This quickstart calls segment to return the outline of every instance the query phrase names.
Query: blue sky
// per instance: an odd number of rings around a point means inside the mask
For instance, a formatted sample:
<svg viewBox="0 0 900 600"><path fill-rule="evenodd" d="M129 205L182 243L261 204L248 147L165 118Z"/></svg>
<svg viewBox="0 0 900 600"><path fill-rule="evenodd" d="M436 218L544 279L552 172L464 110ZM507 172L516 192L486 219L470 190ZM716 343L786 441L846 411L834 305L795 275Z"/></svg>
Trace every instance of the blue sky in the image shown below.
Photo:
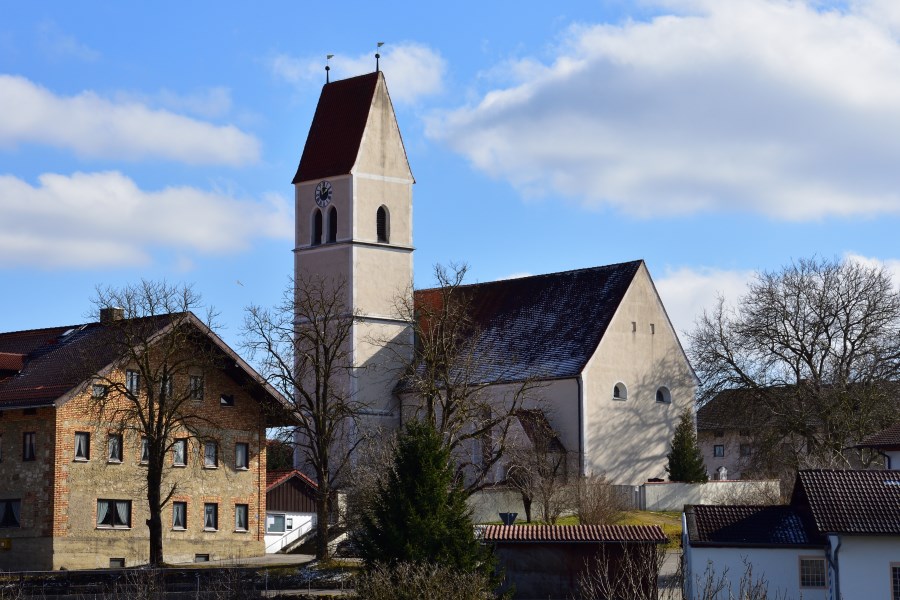
<svg viewBox="0 0 900 600"><path fill-rule="evenodd" d="M332 54L333 79L373 71L375 42L385 42L381 59L417 184L414 190L415 285L429 286L434 263L467 261L474 282L645 258L678 330L689 329L698 311L714 302L717 293L737 298L751 273L815 254L873 262L899 274L900 176L900 4L887 0L832 3L770 0L676 0L549 3L499 0L490 2L189 2L0 2L0 325L2 331L84 322L96 285L120 286L143 278L190 282L220 311L226 340L237 346L244 306L277 302L292 270L292 179L324 78L325 54Z"/></svg>

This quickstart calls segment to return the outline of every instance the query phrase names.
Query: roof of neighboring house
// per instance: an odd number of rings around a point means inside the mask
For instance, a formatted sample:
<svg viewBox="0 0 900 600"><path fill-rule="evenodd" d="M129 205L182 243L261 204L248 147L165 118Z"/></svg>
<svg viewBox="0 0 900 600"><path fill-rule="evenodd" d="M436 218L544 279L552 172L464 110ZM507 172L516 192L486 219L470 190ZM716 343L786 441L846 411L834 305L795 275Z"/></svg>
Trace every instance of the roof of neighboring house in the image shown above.
<svg viewBox="0 0 900 600"><path fill-rule="evenodd" d="M310 478L298 470L284 469L286 470L279 470L267 471L266 484L266 492L270 491L274 488L279 486L291 479L296 478L315 489L319 486Z"/></svg>
<svg viewBox="0 0 900 600"><path fill-rule="evenodd" d="M195 327L201 339L209 343L228 359L223 361L222 371L240 383L247 385L248 392L259 401L268 403L275 411L267 411L267 415L283 421L286 400L216 335L191 313L178 313L153 316L130 320L129 329L121 327L121 322L99 322L32 330L0 333L0 353L19 355L18 359L4 359L4 366L0 371L0 410L6 409L61 405L82 384L117 361L127 332L134 333L136 328L142 328L139 338L148 340L157 335L164 335L171 326L184 325Z"/></svg>
<svg viewBox="0 0 900 600"><path fill-rule="evenodd" d="M871 448L889 450L896 450L900 449L900 422L894 425L870 436L857 445L857 447L866 448Z"/></svg>
<svg viewBox="0 0 900 600"><path fill-rule="evenodd" d="M701 406L697 411L697 427L698 431L753 428L764 424L767 411L759 410L762 405L762 401L758 394L748 389L730 389L722 391Z"/></svg>
<svg viewBox="0 0 900 600"><path fill-rule="evenodd" d="M475 333L472 356L465 357L474 367L468 366L467 378L470 383L516 381L532 378L564 378L578 376L596 349L643 261L636 261L542 275L460 286L456 290L473 322ZM415 291L415 305L436 306L442 302L442 288Z"/></svg>
<svg viewBox="0 0 900 600"><path fill-rule="evenodd" d="M824 543L814 532L808 532L799 514L791 506L728 506L694 505L686 507L685 512L688 537L692 545L719 546L755 546L768 547L791 546L818 546Z"/></svg>
<svg viewBox="0 0 900 600"><path fill-rule="evenodd" d="M900 535L900 470L800 470L796 480L791 504L795 507L808 507L808 513L816 529L821 533L834 533L854 535Z"/></svg>
<svg viewBox="0 0 900 600"><path fill-rule="evenodd" d="M517 542L528 543L551 542L594 543L625 542L654 543L666 543L668 539L659 525L635 525L625 526L602 525L489 525L484 528L483 539L489 542Z"/></svg>
<svg viewBox="0 0 900 600"><path fill-rule="evenodd" d="M293 184L338 175L349 174L356 161L380 72L377 72L324 84Z"/></svg>

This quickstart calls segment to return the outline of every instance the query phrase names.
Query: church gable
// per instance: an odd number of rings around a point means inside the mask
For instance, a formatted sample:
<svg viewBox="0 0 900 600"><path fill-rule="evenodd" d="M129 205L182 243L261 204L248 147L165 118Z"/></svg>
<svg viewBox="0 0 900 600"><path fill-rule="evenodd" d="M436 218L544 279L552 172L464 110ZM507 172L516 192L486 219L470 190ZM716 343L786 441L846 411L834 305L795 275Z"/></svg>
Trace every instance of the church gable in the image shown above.
<svg viewBox="0 0 900 600"><path fill-rule="evenodd" d="M413 179L397 121L383 75L379 75L356 163L353 169L353 173L375 175L412 181Z"/></svg>

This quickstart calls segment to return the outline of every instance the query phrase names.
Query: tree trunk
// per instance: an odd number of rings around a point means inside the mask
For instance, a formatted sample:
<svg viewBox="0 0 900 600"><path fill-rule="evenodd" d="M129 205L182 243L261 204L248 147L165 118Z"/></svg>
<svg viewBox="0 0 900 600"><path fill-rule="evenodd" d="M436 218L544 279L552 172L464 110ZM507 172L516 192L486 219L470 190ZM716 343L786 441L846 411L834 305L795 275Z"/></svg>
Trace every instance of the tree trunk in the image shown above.
<svg viewBox="0 0 900 600"><path fill-rule="evenodd" d="M329 487L321 483L316 495L316 512L317 516L316 529L316 558L320 560L327 560L329 557L328 545L329 523L329 512L330 504L329 500L330 492ZM324 482L328 480L321 480Z"/></svg>
<svg viewBox="0 0 900 600"><path fill-rule="evenodd" d="M160 566L163 562L162 524L161 513L162 508L160 502L162 479L162 467L160 458L151 452L150 464L148 464L147 481L147 496L150 518L146 521L149 531L149 566Z"/></svg>
<svg viewBox="0 0 900 600"><path fill-rule="evenodd" d="M526 520L527 523L531 523L532 517L532 500L530 496L522 492L522 500L525 512Z"/></svg>

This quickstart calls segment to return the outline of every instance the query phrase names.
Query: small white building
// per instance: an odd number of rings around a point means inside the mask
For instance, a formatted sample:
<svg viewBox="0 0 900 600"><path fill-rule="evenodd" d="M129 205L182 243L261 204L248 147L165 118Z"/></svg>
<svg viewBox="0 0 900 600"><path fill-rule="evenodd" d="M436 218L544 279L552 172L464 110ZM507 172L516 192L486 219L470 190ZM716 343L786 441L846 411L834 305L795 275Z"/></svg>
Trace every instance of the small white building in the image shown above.
<svg viewBox="0 0 900 600"><path fill-rule="evenodd" d="M282 470L267 472L265 548L266 553L288 552L302 542L314 531L316 522L315 496L317 485L299 470Z"/></svg>
<svg viewBox="0 0 900 600"><path fill-rule="evenodd" d="M809 470L798 473L790 506L687 506L683 516L683 537L686 593L688 598L704 597L704 589L724 578L726 585L720 596L727 599L729 591L736 596L749 585L766 584L770 597L838 600L842 599L900 598L900 470Z"/></svg>

